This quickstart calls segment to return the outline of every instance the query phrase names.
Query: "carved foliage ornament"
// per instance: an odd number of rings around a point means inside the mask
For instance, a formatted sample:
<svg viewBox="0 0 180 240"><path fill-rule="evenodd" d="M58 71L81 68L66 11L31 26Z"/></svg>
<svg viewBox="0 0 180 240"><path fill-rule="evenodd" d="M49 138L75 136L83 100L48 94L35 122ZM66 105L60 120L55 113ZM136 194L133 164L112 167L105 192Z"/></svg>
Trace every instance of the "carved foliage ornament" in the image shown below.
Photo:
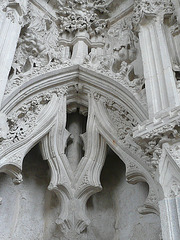
<svg viewBox="0 0 180 240"><path fill-rule="evenodd" d="M176 141L180 136L180 131L179 124L176 119L176 121L172 122L173 123L166 124L162 126L152 130L150 130L144 134L134 138L135 142L143 149L145 153L149 158L150 162L149 163L152 167L153 170L154 168L154 173L156 172L158 165L159 167L159 162L161 157L162 151L162 147L164 143L171 143L172 141Z"/></svg>
<svg viewBox="0 0 180 240"><path fill-rule="evenodd" d="M125 138L128 133L131 137L132 135L132 131L135 126L137 126L137 122L130 113L121 106L116 104L115 102L109 99L107 99L106 104L106 108L110 118L112 121L115 128L117 129L117 133L120 140L126 139Z"/></svg>
<svg viewBox="0 0 180 240"><path fill-rule="evenodd" d="M95 35L96 34L102 34L104 30L107 26L107 21L104 19L102 19L98 16L103 13L108 13L106 2L105 0L97 0L93 1L81 0L69 0L69 1L62 2L64 3L59 2L58 10L57 14L58 16L60 32L63 33L65 32L69 33L73 33L77 31L82 31L86 30L89 34L91 36Z"/></svg>
<svg viewBox="0 0 180 240"><path fill-rule="evenodd" d="M122 145L126 148L144 163L154 177L154 172L156 165L155 157L158 151L158 148L155 152L151 150L151 154L145 149L143 148L134 141L133 136L133 131L134 127L138 124L136 120L134 118L124 107L117 104L113 101L109 99L106 99L105 102L106 109L108 114L108 116L113 124L113 126L116 130L117 136L118 134L118 139L120 140ZM154 158L153 157L153 153L154 155L155 153Z"/></svg>
<svg viewBox="0 0 180 240"><path fill-rule="evenodd" d="M14 111L3 118L8 120L6 121L8 122L2 121L1 122L2 125L6 124L6 128L3 127L4 131L7 129L7 131L5 132L1 132L1 136L0 149L3 150L14 143L18 142L22 140L28 136L32 131L36 125L37 123L36 121L40 112L44 106L50 102L54 93L58 96L59 96L64 92L66 91L66 88L58 89L58 88L51 91L40 93L32 98L27 100L24 104L19 107ZM6 115L2 113L4 117Z"/></svg>
<svg viewBox="0 0 180 240"><path fill-rule="evenodd" d="M132 62L136 60L137 56L137 50L136 46L138 39L133 29L132 17L127 17L120 21L116 24L112 26L106 33L104 38L105 44L104 48L100 51L96 48L92 48L90 53L86 56L84 61L83 66L90 68L104 75L108 76L118 82L130 91L134 95L139 99L141 99L141 102L146 103L145 92L143 88L144 84L144 78L134 75L134 67Z"/></svg>
<svg viewBox="0 0 180 240"><path fill-rule="evenodd" d="M16 51L12 67L9 75L9 79L6 88L5 95L6 95L33 77L53 70L71 66L77 62L71 61L71 54L70 47L72 36L68 37L61 36L61 27L47 15L42 16L35 7L31 4L31 12L29 10L27 22L22 30ZM137 50L135 45L138 40L133 30L132 22L132 18L126 18L119 22L104 34L105 47L102 43L101 49L96 47L92 47L90 53L85 58L83 66L94 70L112 78L117 81L130 91L137 98L144 104L146 104L145 90L143 89L144 83L144 78L134 75L134 67L130 64L137 58ZM65 9L60 14L63 18L72 17L70 14L70 9L73 9L78 15L89 14L84 10L82 11L81 5L85 4L89 11L96 11L91 9L96 9L97 2L89 3L83 1L81 2L72 3L68 1L59 8ZM93 21L88 20L88 22L95 26ZM98 6L101 6L101 1L98 1ZM63 33L67 32L65 29ZM69 10L66 9L66 5ZM97 26L100 26L98 22ZM62 38L64 39L62 43Z"/></svg>
<svg viewBox="0 0 180 240"><path fill-rule="evenodd" d="M116 103L111 99L109 99L103 96L99 93L94 92L94 96L95 100L96 100L99 107L99 111L97 112L101 112L103 108L103 113L102 117L106 116L112 124L110 129L109 127L109 131L116 130L113 132L114 138L116 135L116 138L125 149L132 154L132 155L137 157L137 159L141 159L142 163L144 163L150 173L154 176L154 167L152 167L151 160L151 156L149 156L143 148L134 141L133 136L133 131L134 127L138 124L135 118L122 106ZM127 167L128 168L129 164Z"/></svg>
<svg viewBox="0 0 180 240"><path fill-rule="evenodd" d="M56 23L47 16L38 16L38 13L31 9L30 14L29 12L27 23L22 30L18 43L15 55L10 74L9 75L9 80L7 85L5 94L9 93L15 88L19 86L24 82L36 75L39 75L55 69L70 66L72 65L69 58L69 47L64 46L59 43L59 31Z"/></svg>
<svg viewBox="0 0 180 240"><path fill-rule="evenodd" d="M109 145L114 149L126 149L125 152L118 150L126 166L126 178L129 183L134 184L138 182L147 181L148 177L151 179L148 183L150 187L150 191L144 206L139 209L139 212L144 214L153 212L158 214L158 195L156 187L152 185L152 176L154 179L154 167L150 164L151 157L146 155L145 150L135 143L132 135L133 127L138 123L129 111L122 106L116 103L111 99L106 98L99 93L95 92L94 94L94 98L96 101L96 114L97 120L100 124L100 131L103 135L107 136L111 135L109 141L106 139ZM148 173L146 176L146 170ZM102 122L102 118L104 119Z"/></svg>
<svg viewBox="0 0 180 240"><path fill-rule="evenodd" d="M53 89L43 94L40 93L27 101L7 116L10 130L7 139L2 141L3 152L3 157L1 160L1 171L4 171L15 177L14 182L19 184L22 180L21 169L23 158L27 151L33 145L41 139L42 143L42 154L44 159L49 161L51 169L51 181L48 189L53 191L57 194L61 201L61 212L56 222L59 226L62 237L61 239L79 239L87 227L91 223L86 214L86 202L91 195L101 190L100 175L105 159L106 153L106 142L104 137L100 133L100 129L102 124L100 112L104 117L104 121L107 125L106 129L111 135L113 131L113 138L115 142L126 147L126 138L128 135L133 143L132 134L132 128L138 123L133 117L124 107L117 104L98 93L89 94L89 102L87 128L83 138L85 149L85 155L80 161L75 171L71 167L66 154L66 149L67 141L71 134L66 129L66 86L65 88ZM127 170L133 174L141 171L139 167L141 165L130 161L128 156L127 165ZM150 209L155 205L155 198L150 194L149 202L146 207ZM135 176L135 182L143 179ZM133 154L137 154L140 149L134 150ZM129 142L127 148L133 151L133 146L129 148ZM11 148L11 154L6 154ZM145 211L150 213L150 210Z"/></svg>
<svg viewBox="0 0 180 240"><path fill-rule="evenodd" d="M0 4L0 9L6 13L6 17L11 20L11 21L13 24L16 20L20 23L18 24L22 24L22 18L27 14L27 10L29 5L29 0L2 0Z"/></svg>
<svg viewBox="0 0 180 240"><path fill-rule="evenodd" d="M139 24L144 17L152 16L156 16L158 15L163 17L166 16L171 16L174 12L174 7L173 3L169 0L162 0L164 1L158 0L142 0L144 1L139 0L135 0L134 11L134 15L133 20L135 24Z"/></svg>
<svg viewBox="0 0 180 240"><path fill-rule="evenodd" d="M44 136L51 126L51 124L57 111L56 106L60 97L66 93L66 87L63 88L50 90L44 93L40 93L29 99L22 105L19 106L11 112L6 116L6 122L1 121L2 125L6 123L7 130L5 134L1 132L0 153L0 172L4 172L8 174L13 177L15 183L19 183L22 181L22 177L21 172L23 159L26 154L37 142L39 140Z"/></svg>

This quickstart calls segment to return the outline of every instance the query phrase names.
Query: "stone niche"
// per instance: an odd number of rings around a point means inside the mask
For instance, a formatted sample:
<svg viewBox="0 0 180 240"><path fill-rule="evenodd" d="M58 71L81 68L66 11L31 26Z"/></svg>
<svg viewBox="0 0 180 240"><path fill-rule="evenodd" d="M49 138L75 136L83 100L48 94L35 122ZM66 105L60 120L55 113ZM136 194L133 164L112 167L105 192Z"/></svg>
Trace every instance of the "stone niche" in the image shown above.
<svg viewBox="0 0 180 240"><path fill-rule="evenodd" d="M91 220L91 224L88 229L87 233L88 237L87 240L96 240L94 239L103 240L146 240L144 239L153 240L158 240L160 232L160 221L159 217L154 214L142 215L138 213L138 209L144 202L147 196L148 192L148 185L144 183L139 183L135 185L131 185L126 182L125 175L125 166L116 154L109 148L104 166L101 175L101 182L103 187L102 191L92 196L89 200L87 204L88 214Z"/></svg>
<svg viewBox="0 0 180 240"><path fill-rule="evenodd" d="M160 228L160 218L154 214L142 215L138 213L138 209L144 202L148 193L148 186L144 183L139 183L135 185L131 185L126 182L125 175L125 165L110 148L108 148L107 157L101 175L101 182L103 187L102 191L92 196L87 203L87 216L90 218L91 222L84 234L84 239L89 240L147 240L159 240ZM7 175L0 174L0 196L2 197L1 214L1 223L0 228L1 236L1 240L22 240L26 239L31 240L56 240L61 239L59 230L54 220L57 218L60 211L58 200L55 194L47 189L50 179L50 170L46 161L43 161L40 152L39 147L37 144L26 156L23 163L23 182L19 185L15 186Z"/></svg>
<svg viewBox="0 0 180 240"><path fill-rule="evenodd" d="M18 185L14 185L11 179L7 175L1 174L0 179L0 195L2 196L1 215L1 226L0 224L1 239L5 240L9 239L14 240L26 239L31 240L40 240L51 239L53 229L56 226L52 218L56 218L58 213L58 200L55 194L47 190L48 185L50 180L50 175L49 168L47 162L42 160L38 145L36 145L26 156L23 163L23 180L22 184Z"/></svg>

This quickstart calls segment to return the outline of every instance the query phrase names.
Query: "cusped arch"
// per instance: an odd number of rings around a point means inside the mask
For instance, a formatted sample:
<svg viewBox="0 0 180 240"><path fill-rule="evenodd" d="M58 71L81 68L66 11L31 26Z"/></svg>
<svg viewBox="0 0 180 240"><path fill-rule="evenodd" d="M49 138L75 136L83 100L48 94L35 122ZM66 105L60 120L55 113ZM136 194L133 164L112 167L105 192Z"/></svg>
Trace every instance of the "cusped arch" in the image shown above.
<svg viewBox="0 0 180 240"><path fill-rule="evenodd" d="M99 73L93 70L88 69L79 65L75 65L64 69L60 69L49 72L35 77L26 82L22 85L18 87L9 95L5 96L2 105L2 110L7 113L18 104L24 101L28 96L35 95L42 91L45 91L65 86L69 89L68 93L67 102L75 101L73 97L77 92L82 93L88 93L90 90L96 92L104 92L107 96L112 97L118 102L124 105L136 118L140 122L148 118L148 113L146 109L142 105L140 101L133 95L131 91L126 88L120 83L109 77ZM88 106L87 98L85 101Z"/></svg>
<svg viewBox="0 0 180 240"><path fill-rule="evenodd" d="M132 152L133 147L132 127L146 119L147 113L135 97L124 87L110 78L78 66L74 66L66 69L57 70L47 74L32 79L14 91L11 95L4 99L2 111L6 114L8 123L9 131L6 138L1 143L0 165L1 171L8 169L7 173L13 174L16 182L20 182L23 158L32 147L41 140L43 159L48 160L51 170L51 181L48 189L55 191L62 203L62 211L56 223L60 226L62 232L67 232L74 229L78 234L83 231L90 223L85 213L86 202L91 195L101 190L100 175L105 160L106 152L106 144L108 144L112 149L122 160L126 166L126 171L127 181L134 184L140 181L144 181L148 183L149 187L149 194L144 206L140 209L142 213L147 213L151 212L158 213L159 187L149 172L145 162L141 161L140 157L141 151L136 145L138 154ZM67 106L75 103L79 106L83 105L88 108L88 115L87 132L83 140L86 147L86 152L78 167L76 173L73 172L68 162L67 157L64 151L69 134L65 127L66 121ZM120 123L125 125L122 133L121 127L115 126L113 120L115 120L115 125ZM73 214L69 212L72 206L75 222L71 219ZM123 113L123 123L116 115L121 117ZM114 111L116 114L112 121L112 117ZM112 113L108 113L107 109L111 109ZM126 128L126 120L130 124Z"/></svg>
<svg viewBox="0 0 180 240"><path fill-rule="evenodd" d="M56 105L58 101L54 99L67 91L66 98L67 105L74 103L74 102L88 107L88 94L101 95L101 94L121 105L131 113L138 123L146 119L147 113L139 101L135 98L131 92L119 83L114 81L114 80L101 74L78 65L72 66L65 69L61 69L50 72L31 79L13 91L11 95L6 96L2 104L2 112L5 113L8 119L8 125L15 128L17 123L13 122L19 120L20 127L18 125L19 137L14 130L7 133L9 138L14 138L13 142L8 147L7 141L1 141L2 145L2 149L0 157L2 167L4 164L4 157L12 159L19 159L24 157L34 144L38 142L49 130L52 120L57 112ZM15 151L15 149L21 149L20 152L23 152L22 156L17 157L18 153L13 153L14 157L7 157L10 153ZM27 127L27 136L23 136L23 127ZM28 115L28 111L31 107L32 120ZM35 110L39 108L40 108L42 114ZM22 116L29 119L24 121ZM13 160L16 164L18 160ZM28 120L33 122L27 123ZM33 137L32 134L32 128L33 130ZM29 139L33 139L30 142Z"/></svg>
<svg viewBox="0 0 180 240"><path fill-rule="evenodd" d="M158 201L159 201L162 195L162 190L159 183L155 181L149 168L145 161L142 161L143 153L137 144L133 141L133 137L128 143L123 138L123 142L118 136L117 131L109 117L103 103L100 101L94 101L96 111L95 116L96 114L98 129L100 134L102 135L106 142L110 147L124 163L126 167L126 176L127 182L132 183L130 184L135 184L139 182L146 182L149 186L149 193L147 198L143 206L138 211L143 214L152 213L159 215Z"/></svg>

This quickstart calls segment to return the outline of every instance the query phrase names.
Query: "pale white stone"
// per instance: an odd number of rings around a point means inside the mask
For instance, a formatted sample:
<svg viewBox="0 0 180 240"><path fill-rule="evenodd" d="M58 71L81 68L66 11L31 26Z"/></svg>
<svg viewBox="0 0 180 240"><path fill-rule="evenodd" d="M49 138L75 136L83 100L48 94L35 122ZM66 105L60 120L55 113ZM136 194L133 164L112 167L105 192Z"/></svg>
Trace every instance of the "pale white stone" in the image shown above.
<svg viewBox="0 0 180 240"><path fill-rule="evenodd" d="M177 1L128 1L120 2L116 0L107 1L103 0L98 1L74 0L65 1L53 0L48 1L42 0L5 0L0 2L0 107L0 172L8 174L13 180L14 186L6 175L2 175L0 186L0 204L2 199L0 222L1 236L2 240L12 239L47 240L73 240L77 239L86 240L121 240L179 240L180 153L180 93L179 88L180 56L179 45L180 41L179 18L179 5ZM39 142L41 154L37 146L28 155L28 152ZM43 161L41 157L49 163L49 169ZM22 163L25 156L29 164ZM35 169L31 168L35 163Z"/></svg>

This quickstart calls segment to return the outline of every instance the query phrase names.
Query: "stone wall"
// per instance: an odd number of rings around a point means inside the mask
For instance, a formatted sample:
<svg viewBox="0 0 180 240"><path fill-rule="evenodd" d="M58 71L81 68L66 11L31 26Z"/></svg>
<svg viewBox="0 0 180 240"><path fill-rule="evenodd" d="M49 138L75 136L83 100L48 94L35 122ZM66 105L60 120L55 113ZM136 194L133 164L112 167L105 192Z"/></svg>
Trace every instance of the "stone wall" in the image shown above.
<svg viewBox="0 0 180 240"><path fill-rule="evenodd" d="M93 240L107 240L111 239L116 240L142 240L146 239L151 240L158 240L160 232L160 218L154 214L144 215L139 214L138 209L144 202L148 193L148 186L144 183L139 183L135 185L128 184L125 179L125 166L123 163L112 150L108 149L106 161L101 174L101 181L103 188L101 192L94 195L88 200L87 207L87 214L91 221L91 223L85 232L84 239ZM50 179L50 171L47 162L42 160L38 145L36 145L25 157L23 165L23 183L17 186L13 184L11 179L7 175L1 174L0 179L0 194L2 198L1 212L2 216L0 220L4 223L0 225L1 240L22 240L26 239L31 240L56 240L60 238L58 226L54 223L54 219L58 217L59 210L58 200L55 194L47 190Z"/></svg>

